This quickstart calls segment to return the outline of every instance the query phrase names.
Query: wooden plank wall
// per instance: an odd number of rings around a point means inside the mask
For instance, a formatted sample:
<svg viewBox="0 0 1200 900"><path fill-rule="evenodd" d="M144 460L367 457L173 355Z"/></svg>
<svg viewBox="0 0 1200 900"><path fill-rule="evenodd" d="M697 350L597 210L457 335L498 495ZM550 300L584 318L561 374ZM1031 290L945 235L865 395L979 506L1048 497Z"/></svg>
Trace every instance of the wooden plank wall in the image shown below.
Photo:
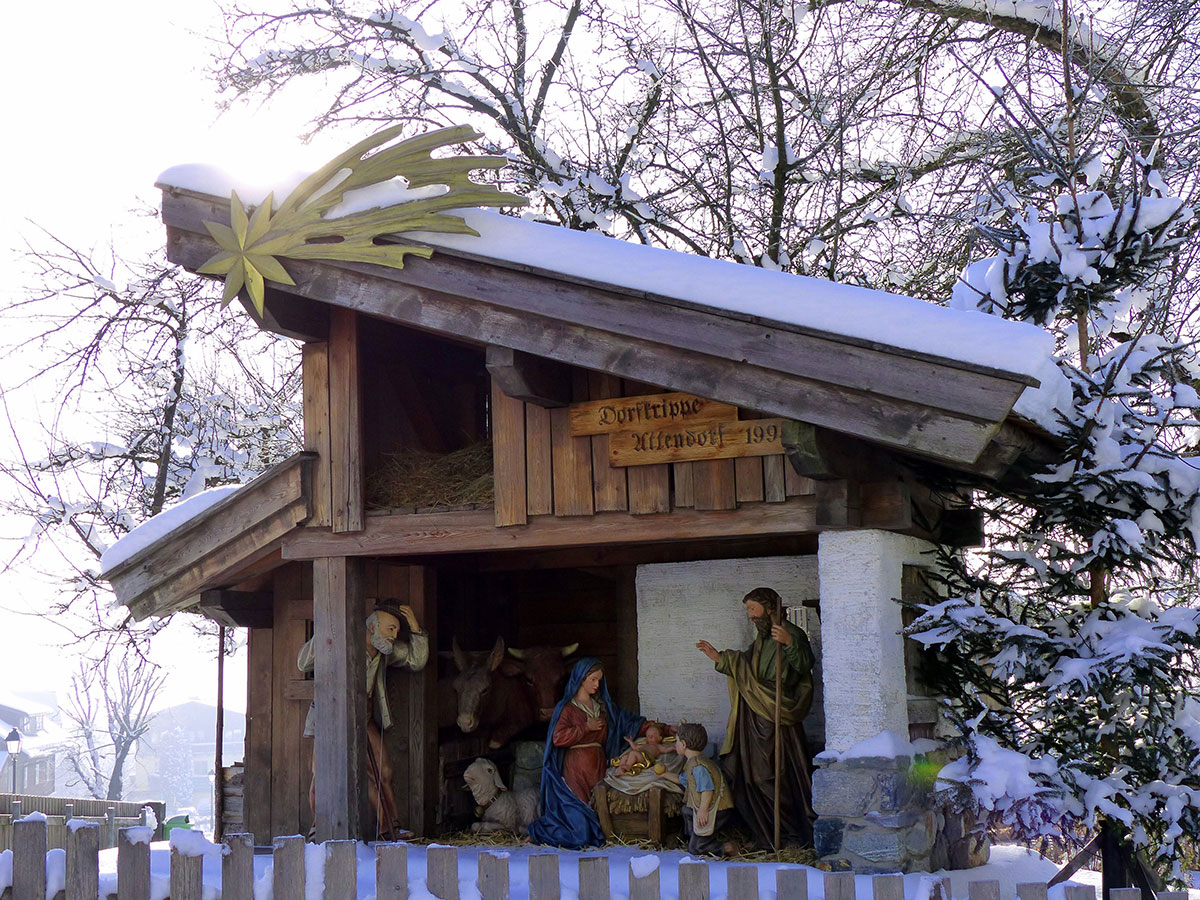
<svg viewBox="0 0 1200 900"><path fill-rule="evenodd" d="M553 514L560 517L587 516L602 512L628 512L636 515L668 512L674 508L694 508L698 510L731 510L743 503L782 502L790 497L815 493L812 480L798 476L782 455L615 468L608 465L609 435L574 437L569 434L567 408L546 408L507 397L493 381L491 407L495 489L495 519L497 527L524 524L532 517ZM660 393L661 389L595 372L573 371L573 398L575 402ZM758 414L743 410L742 418L756 418Z"/></svg>
<svg viewBox="0 0 1200 900"><path fill-rule="evenodd" d="M311 776L312 741L301 738L309 701L302 697L294 699L287 686L299 677L296 665L299 650L308 637L312 615L312 564L295 564L281 567L275 574L274 620L271 635L270 666L271 671L270 728L270 825L267 835L306 833L312 822L308 796ZM251 780L250 765L255 756L249 753L247 779ZM251 659L251 671L257 671L256 661Z"/></svg>

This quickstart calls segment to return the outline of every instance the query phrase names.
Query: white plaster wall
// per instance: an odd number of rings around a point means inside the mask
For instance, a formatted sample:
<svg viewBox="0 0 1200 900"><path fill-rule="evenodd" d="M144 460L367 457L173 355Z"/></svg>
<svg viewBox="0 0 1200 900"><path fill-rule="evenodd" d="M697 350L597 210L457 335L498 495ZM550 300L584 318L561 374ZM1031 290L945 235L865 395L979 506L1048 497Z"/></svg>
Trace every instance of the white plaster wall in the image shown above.
<svg viewBox="0 0 1200 900"><path fill-rule="evenodd" d="M916 538L875 530L828 531L820 534L818 557L823 635L823 671L827 750L842 751L887 729L908 738L907 693L905 675L900 598L903 565L930 565L929 544Z"/></svg>
<svg viewBox="0 0 1200 900"><path fill-rule="evenodd" d="M640 713L672 724L685 720L704 724L713 742L722 740L729 712L727 680L695 646L697 640L706 639L718 649L748 647L753 640L753 628L740 601L747 592L759 586L774 587L788 607L818 597L817 561L816 556L718 560L638 566L636 578ZM821 632L814 610L793 608L788 615L809 633L819 664L813 678L819 692L814 698L814 712L804 724L811 741L820 742L822 735L820 686Z"/></svg>

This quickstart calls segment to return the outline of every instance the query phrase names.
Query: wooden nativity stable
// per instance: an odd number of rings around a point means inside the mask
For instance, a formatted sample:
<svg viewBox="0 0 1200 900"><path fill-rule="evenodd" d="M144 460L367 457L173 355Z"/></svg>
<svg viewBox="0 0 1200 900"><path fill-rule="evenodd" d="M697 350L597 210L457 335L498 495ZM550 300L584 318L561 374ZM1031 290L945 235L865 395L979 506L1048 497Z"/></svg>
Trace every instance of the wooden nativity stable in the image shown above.
<svg viewBox="0 0 1200 900"><path fill-rule="evenodd" d="M618 702L649 717L703 721L718 738L728 710L725 683L693 645L703 637L720 646L747 646L750 636L739 598L760 583L777 588L819 646L820 690L809 729L817 750L844 751L885 731L906 737L930 736L934 706L915 680L895 598L921 590L917 575L932 537L971 545L979 534L963 495L930 488L928 473L996 476L1042 444L1038 428L1012 412L1015 401L1038 384L1032 367L979 363L980 352L1047 352L1034 329L859 289L640 246L480 211L467 216L480 235L427 235L431 258L409 258L404 267L288 259L293 286L267 282L261 327L303 343L304 449L107 572L121 603L138 619L186 610L249 630L244 822L259 842L309 830L309 762L316 753L318 838L366 835L370 814L357 788L364 767L363 622L369 600L392 597L412 605L437 650L489 648L498 635L510 646L581 644L578 653L601 658ZM440 656L422 671L388 676L395 725L387 735L403 824L428 837L457 826L458 764L484 749L455 729L450 662ZM861 866L929 864L931 849L912 851L909 832L866 827L860 817L904 803L884 790L846 801L855 784L831 758L815 783L819 851ZM203 221L229 221L230 201L207 182L166 174L161 188L170 260L195 271L216 251ZM467 459L480 447L491 496L469 503L397 505L382 487L399 459ZM297 650L316 631L318 678L306 680L296 668ZM896 324L897 342L882 339L872 311L887 309ZM315 742L300 735L313 696L320 710ZM815 325L791 311L807 309L823 316Z"/></svg>

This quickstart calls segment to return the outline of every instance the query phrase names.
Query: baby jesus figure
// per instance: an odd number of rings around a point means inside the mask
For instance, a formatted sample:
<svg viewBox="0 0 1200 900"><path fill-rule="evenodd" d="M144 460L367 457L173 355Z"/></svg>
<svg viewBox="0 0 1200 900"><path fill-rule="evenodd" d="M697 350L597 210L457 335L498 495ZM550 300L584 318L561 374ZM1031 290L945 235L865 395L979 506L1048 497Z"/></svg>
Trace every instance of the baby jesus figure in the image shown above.
<svg viewBox="0 0 1200 900"><path fill-rule="evenodd" d="M673 747L667 745L665 741L673 742L674 738L666 738L664 733L667 729L657 723L652 723L647 727L644 737L635 740L625 737L630 748L611 763L616 767L618 775L636 774L656 764L660 755L673 751Z"/></svg>

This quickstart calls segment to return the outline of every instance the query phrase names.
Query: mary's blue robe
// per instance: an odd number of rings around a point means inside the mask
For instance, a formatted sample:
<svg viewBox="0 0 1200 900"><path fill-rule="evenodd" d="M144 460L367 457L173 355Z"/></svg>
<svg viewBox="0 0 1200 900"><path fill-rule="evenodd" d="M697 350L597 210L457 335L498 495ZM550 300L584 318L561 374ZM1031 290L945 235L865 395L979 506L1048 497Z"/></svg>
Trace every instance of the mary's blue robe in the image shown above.
<svg viewBox="0 0 1200 900"><path fill-rule="evenodd" d="M543 815L528 826L528 834L534 842L572 849L603 845L605 840L598 817L592 808L577 797L567 785L563 777L563 762L566 748L553 746L553 736L563 710L575 695L587 674L601 665L597 659L588 657L577 661L570 674L564 696L556 706L551 719L544 753L540 795ZM604 750L608 759L619 756L626 747L625 738L638 736L645 719L621 708L612 701L606 682L602 677L595 699L603 704L608 726Z"/></svg>

